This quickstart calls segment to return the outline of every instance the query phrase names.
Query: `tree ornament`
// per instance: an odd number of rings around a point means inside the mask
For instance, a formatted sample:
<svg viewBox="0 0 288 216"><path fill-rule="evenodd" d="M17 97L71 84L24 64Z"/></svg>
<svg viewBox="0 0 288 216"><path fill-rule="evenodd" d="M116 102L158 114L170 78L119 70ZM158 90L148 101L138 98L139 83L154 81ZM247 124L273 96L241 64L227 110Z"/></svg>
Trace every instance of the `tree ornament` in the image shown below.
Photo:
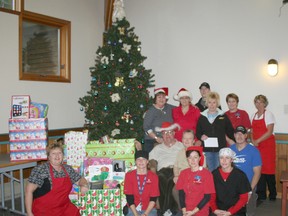
<svg viewBox="0 0 288 216"><path fill-rule="evenodd" d="M113 103L115 102L119 102L121 99L119 95L119 93L115 93L110 96Z"/></svg>
<svg viewBox="0 0 288 216"><path fill-rule="evenodd" d="M117 87L124 85L124 77L116 77L116 81L114 85Z"/></svg>
<svg viewBox="0 0 288 216"><path fill-rule="evenodd" d="M124 42L122 49L123 50L127 53L129 53L130 49L131 49L131 45L129 45L125 43Z"/></svg>
<svg viewBox="0 0 288 216"><path fill-rule="evenodd" d="M114 54L112 52L110 55L110 60L114 60Z"/></svg>
<svg viewBox="0 0 288 216"><path fill-rule="evenodd" d="M104 107L104 111L108 111L108 108L106 104Z"/></svg>
<svg viewBox="0 0 288 216"><path fill-rule="evenodd" d="M118 27L118 28L120 35L124 35L125 33L125 28L123 27Z"/></svg>
<svg viewBox="0 0 288 216"><path fill-rule="evenodd" d="M132 120L130 120L130 124L133 125L134 123L134 121Z"/></svg>
<svg viewBox="0 0 288 216"><path fill-rule="evenodd" d="M80 110L81 112L85 110L84 109L83 107L80 107Z"/></svg>
<svg viewBox="0 0 288 216"><path fill-rule="evenodd" d="M142 104L140 104L140 108L143 109L144 107L144 105Z"/></svg>
<svg viewBox="0 0 288 216"><path fill-rule="evenodd" d="M120 38L118 42L121 43L123 42Z"/></svg>
<svg viewBox="0 0 288 216"><path fill-rule="evenodd" d="M109 63L109 58L107 56L103 56L100 61L101 61L102 64L104 64L108 65Z"/></svg>
<svg viewBox="0 0 288 216"><path fill-rule="evenodd" d="M125 111L127 112L124 112L123 116L121 118L127 122L125 123L129 123L130 118L132 117L129 112L129 110Z"/></svg>
<svg viewBox="0 0 288 216"><path fill-rule="evenodd" d="M115 124L117 127L121 124L117 121L116 120Z"/></svg>
<svg viewBox="0 0 288 216"><path fill-rule="evenodd" d="M115 129L111 131L111 136L113 137L117 135L118 134L120 134L120 129Z"/></svg>
<svg viewBox="0 0 288 216"><path fill-rule="evenodd" d="M118 58L120 59L117 61L122 62L122 58Z"/></svg>
<svg viewBox="0 0 288 216"><path fill-rule="evenodd" d="M108 85L108 88L111 88L112 86L110 82Z"/></svg>
<svg viewBox="0 0 288 216"><path fill-rule="evenodd" d="M113 6L112 22L114 23L118 20L121 21L125 16L126 18L126 15L124 9L124 5L123 0L115 0L114 5L113 3L114 8Z"/></svg>
<svg viewBox="0 0 288 216"><path fill-rule="evenodd" d="M136 69L133 69L133 70L129 72L129 78L133 78L137 76L138 72L137 73Z"/></svg>

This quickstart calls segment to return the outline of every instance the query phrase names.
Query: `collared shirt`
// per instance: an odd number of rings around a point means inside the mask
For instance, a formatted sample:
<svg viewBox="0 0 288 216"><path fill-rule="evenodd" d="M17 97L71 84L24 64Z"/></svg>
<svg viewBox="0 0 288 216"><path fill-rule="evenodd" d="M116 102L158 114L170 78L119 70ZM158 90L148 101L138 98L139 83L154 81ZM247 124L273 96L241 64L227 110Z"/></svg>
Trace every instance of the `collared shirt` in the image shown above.
<svg viewBox="0 0 288 216"><path fill-rule="evenodd" d="M40 165L39 165L34 168L33 169L30 176L29 175L28 181L31 183L36 184L40 187L42 187L43 184L45 179L49 179L50 185L52 185L52 181L49 172L49 167L50 163L48 162L45 163ZM68 174L70 178L72 183L74 183L78 181L81 177L71 166L64 164L63 165ZM65 177L66 173L62 170L59 172L57 172L53 167L53 171L55 178Z"/></svg>
<svg viewBox="0 0 288 216"><path fill-rule="evenodd" d="M181 142L176 141L176 143L170 147L163 144L156 145L149 154L149 159L151 160L153 159L157 161L158 163L157 167L157 171L158 171L162 168L167 167L174 166L178 152L185 147L184 146Z"/></svg>

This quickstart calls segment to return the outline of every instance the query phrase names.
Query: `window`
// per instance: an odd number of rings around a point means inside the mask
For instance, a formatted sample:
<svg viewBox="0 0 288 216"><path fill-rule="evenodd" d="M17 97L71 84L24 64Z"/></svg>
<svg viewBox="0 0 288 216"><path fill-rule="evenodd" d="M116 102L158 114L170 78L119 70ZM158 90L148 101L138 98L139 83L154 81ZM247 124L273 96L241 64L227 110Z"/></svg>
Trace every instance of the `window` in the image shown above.
<svg viewBox="0 0 288 216"><path fill-rule="evenodd" d="M71 82L70 63L70 43L71 25L70 21L63 20L47 16L26 11L23 11L19 17L20 32L19 49L19 80L43 81L64 82Z"/></svg>
<svg viewBox="0 0 288 216"><path fill-rule="evenodd" d="M21 0L0 0L0 10L6 12L14 13L17 12L21 12Z"/></svg>

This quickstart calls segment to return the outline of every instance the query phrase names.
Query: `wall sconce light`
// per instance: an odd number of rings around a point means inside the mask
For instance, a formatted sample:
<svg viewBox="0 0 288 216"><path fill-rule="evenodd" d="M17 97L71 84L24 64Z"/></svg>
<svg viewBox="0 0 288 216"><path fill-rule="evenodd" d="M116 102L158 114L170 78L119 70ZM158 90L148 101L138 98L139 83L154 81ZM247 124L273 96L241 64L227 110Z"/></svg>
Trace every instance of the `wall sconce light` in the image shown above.
<svg viewBox="0 0 288 216"><path fill-rule="evenodd" d="M276 76L278 72L278 64L277 60L273 59L270 59L268 62L268 74L271 76Z"/></svg>

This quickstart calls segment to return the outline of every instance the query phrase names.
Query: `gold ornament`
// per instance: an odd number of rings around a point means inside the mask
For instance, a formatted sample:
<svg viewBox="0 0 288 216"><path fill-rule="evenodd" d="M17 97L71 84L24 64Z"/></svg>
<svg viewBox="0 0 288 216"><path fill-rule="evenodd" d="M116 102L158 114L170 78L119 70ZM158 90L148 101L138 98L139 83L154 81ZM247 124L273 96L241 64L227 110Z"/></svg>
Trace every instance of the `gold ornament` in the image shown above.
<svg viewBox="0 0 288 216"><path fill-rule="evenodd" d="M125 28L123 27L118 27L118 28L120 35L124 35Z"/></svg>
<svg viewBox="0 0 288 216"><path fill-rule="evenodd" d="M129 123L130 118L132 117L128 111L126 112L124 112L123 116L121 118L127 122L125 123Z"/></svg>
<svg viewBox="0 0 288 216"><path fill-rule="evenodd" d="M117 87L124 85L124 77L116 77L116 81L114 85Z"/></svg>

